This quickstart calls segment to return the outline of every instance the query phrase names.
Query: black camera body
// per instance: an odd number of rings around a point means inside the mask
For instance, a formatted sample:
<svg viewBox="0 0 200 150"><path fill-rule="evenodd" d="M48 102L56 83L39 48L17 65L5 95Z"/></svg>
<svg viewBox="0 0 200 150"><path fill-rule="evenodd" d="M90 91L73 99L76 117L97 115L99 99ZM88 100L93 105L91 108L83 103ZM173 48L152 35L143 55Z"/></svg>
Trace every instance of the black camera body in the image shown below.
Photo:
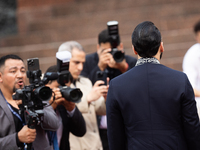
<svg viewBox="0 0 200 150"><path fill-rule="evenodd" d="M22 100L22 105L28 107L28 108L34 110L32 111L38 110L42 110L44 105L46 105L47 104L42 102L45 101L49 101L52 95L52 90L48 87L44 85L49 82L48 78L44 78L42 81L41 78L40 79L42 73L41 72L39 65L39 59L37 58L33 58L31 59L27 59L27 65L28 67L27 76L29 79L29 81L30 85L26 86L24 86L24 88L16 90L16 92L14 96L13 94L13 99L18 100Z"/></svg>
<svg viewBox="0 0 200 150"><path fill-rule="evenodd" d="M67 51L61 51L56 53L57 61L58 77L57 82L62 86L59 86L60 91L63 97L67 100L75 103L79 103L81 100L82 95L83 95L80 89L78 88L72 88L65 85L67 83L71 81L72 83L73 79L73 78L70 72L69 71L69 66L71 57L71 53Z"/></svg>
<svg viewBox="0 0 200 150"><path fill-rule="evenodd" d="M102 85L107 85L107 75L108 77L107 72L106 70L104 71L97 71L96 74L96 81L100 80L104 81L104 84Z"/></svg>
<svg viewBox="0 0 200 150"><path fill-rule="evenodd" d="M110 37L111 47L112 48L111 53L113 57L116 62L120 62L123 61L123 60L125 57L124 53L121 51L117 49L117 47L120 43L120 40L118 28L118 22L116 21L109 21L108 23L107 21L108 33Z"/></svg>

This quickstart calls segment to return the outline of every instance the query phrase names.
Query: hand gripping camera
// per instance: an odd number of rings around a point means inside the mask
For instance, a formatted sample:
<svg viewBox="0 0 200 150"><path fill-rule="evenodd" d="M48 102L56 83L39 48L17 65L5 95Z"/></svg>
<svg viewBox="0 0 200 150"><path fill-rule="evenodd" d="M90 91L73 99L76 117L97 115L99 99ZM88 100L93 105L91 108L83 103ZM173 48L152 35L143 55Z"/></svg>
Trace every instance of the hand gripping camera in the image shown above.
<svg viewBox="0 0 200 150"><path fill-rule="evenodd" d="M108 23L107 21L108 33L110 37L111 45L111 49L112 47L111 53L113 57L116 62L120 62L123 61L123 60L125 57L124 53L121 51L117 49L117 47L120 43L120 39L118 29L118 22L116 21L109 21Z"/></svg>
<svg viewBox="0 0 200 150"><path fill-rule="evenodd" d="M61 92L62 96L63 97L67 100L75 103L79 103L81 100L82 95L83 95L80 89L78 88L71 88L65 85L67 83L70 81L71 81L72 83L73 79L70 72L69 71L69 66L71 57L71 53L67 51L61 51L56 53L57 63L58 74L58 78L57 80L60 85L59 88Z"/></svg>

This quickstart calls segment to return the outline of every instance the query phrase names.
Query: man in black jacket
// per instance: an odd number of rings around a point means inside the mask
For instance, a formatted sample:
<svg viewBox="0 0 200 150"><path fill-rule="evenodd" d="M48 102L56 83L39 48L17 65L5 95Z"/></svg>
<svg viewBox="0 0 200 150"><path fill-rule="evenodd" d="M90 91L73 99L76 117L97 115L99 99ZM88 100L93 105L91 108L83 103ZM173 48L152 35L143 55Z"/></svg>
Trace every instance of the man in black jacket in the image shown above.
<svg viewBox="0 0 200 150"><path fill-rule="evenodd" d="M48 86L53 89L53 90L55 94L55 99L54 103L52 98L50 101L51 104L52 102L52 106L56 112L59 118L60 122L60 126L56 133L57 139L57 143L60 149L61 150L70 150L69 135L70 132L76 136L81 137L86 133L86 127L84 119L81 113L78 108L77 108L73 102L69 101L62 97L60 90L58 87L60 86L56 79L52 81L48 81L50 82L46 85ZM46 72L57 72L57 67L56 65L48 68ZM54 144L54 150L56 149L55 147L56 145L53 140L54 137L50 134L48 132L49 139L51 144Z"/></svg>
<svg viewBox="0 0 200 150"><path fill-rule="evenodd" d="M181 150L200 150L200 126L193 89L187 77L183 72L177 71L160 64L160 61L164 48L160 32L156 26L151 21L146 21L137 25L132 35L132 40L133 50L136 55L138 55L138 60L135 67L131 69L127 72L117 77L110 82L109 87L106 104L108 127L108 137L109 145L111 150Z"/></svg>

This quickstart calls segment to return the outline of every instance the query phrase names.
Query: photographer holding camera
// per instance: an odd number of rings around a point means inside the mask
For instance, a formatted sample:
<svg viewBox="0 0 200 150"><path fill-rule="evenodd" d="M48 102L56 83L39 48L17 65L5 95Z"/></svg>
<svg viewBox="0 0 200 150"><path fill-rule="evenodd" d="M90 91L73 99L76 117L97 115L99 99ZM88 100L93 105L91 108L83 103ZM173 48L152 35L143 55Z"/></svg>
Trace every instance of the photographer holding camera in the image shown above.
<svg viewBox="0 0 200 150"><path fill-rule="evenodd" d="M98 77L100 71L100 76L101 74L105 74L101 76L106 76L110 78L110 80L115 77L125 72L135 66L137 59L128 55L125 55L123 49L123 43L120 42L120 36L118 30L118 22L116 21L109 21L107 24L108 28L100 32L98 36L97 52L90 54L86 56L86 61L84 65L83 71L81 72L81 76L82 75L89 78L92 82L94 84L97 80L101 80L102 79ZM100 134L104 150L108 150L107 129L106 116L98 116L98 121ZM106 77L102 77L103 81L105 82Z"/></svg>
<svg viewBox="0 0 200 150"><path fill-rule="evenodd" d="M110 21L111 23L114 22L113 24L107 23L108 25L108 29L106 29L100 32L98 36L97 52L90 54L86 56L86 61L84 65L83 72L82 70L81 75L87 77L91 80L93 84L96 82L96 73L99 71L103 71L107 70L108 72L108 77L111 79L125 72L131 68L135 66L137 59L128 55L124 55L123 44L120 40L120 36L118 32L118 22L116 21ZM122 52L122 54L117 56L113 55L113 50L115 51L117 50ZM113 30L110 26L117 26Z"/></svg>
<svg viewBox="0 0 200 150"><path fill-rule="evenodd" d="M64 98L61 93L59 87L60 85L57 80L51 80L53 81L48 81L50 82L46 85L49 86L54 91L55 95L55 99L54 103L52 98L49 102L50 103L52 103L52 106L56 112L59 118L60 124L61 124L56 133L57 139L56 143L57 142L58 143L57 148L59 147L60 150L70 150L69 135L70 131L73 135L80 137L82 137L86 132L86 127L84 119L81 113L75 104L75 103ZM50 67L49 67L46 72L46 73L51 72L55 73L58 72L57 66L55 65ZM53 138L55 138L48 134L49 140ZM54 142L52 142L53 146L54 146L54 150L56 149L56 146ZM70 82L69 82L65 85L69 86L70 84Z"/></svg>
<svg viewBox="0 0 200 150"><path fill-rule="evenodd" d="M72 56L71 60L70 58L69 71L73 77L73 81L70 87L75 87L80 88L83 94L83 96L81 100L77 105L84 118L86 125L86 134L82 137L79 138L74 136L75 135L70 134L70 146L71 150L88 150L97 149L102 150L102 145L99 134L97 122L96 117L96 115L105 115L106 111L105 102L106 95L107 97L108 86L104 85L105 86L100 86L98 85L105 83L102 81L97 81L93 87L91 81L87 78L80 76L80 74L83 68L83 65L85 61L85 53L81 45L78 43L74 41L70 41L62 44L60 46L58 50L59 51L58 53L63 51L67 51L71 52Z"/></svg>
<svg viewBox="0 0 200 150"><path fill-rule="evenodd" d="M13 94L17 89L21 89L25 86L26 76L26 72L24 63L22 59L16 55L7 55L0 58L0 102L1 100L0 107L0 149L5 150L11 150L24 149L25 143L30 145L33 141L33 146L34 150L52 150L53 148L49 146L49 145L44 128L50 130L56 130L58 127L58 120L56 115L52 107L45 107L43 111L44 113L43 120L41 124L35 126L35 129L28 128L24 120L25 116L24 116L23 112L21 112L17 103L18 101L13 100Z"/></svg>

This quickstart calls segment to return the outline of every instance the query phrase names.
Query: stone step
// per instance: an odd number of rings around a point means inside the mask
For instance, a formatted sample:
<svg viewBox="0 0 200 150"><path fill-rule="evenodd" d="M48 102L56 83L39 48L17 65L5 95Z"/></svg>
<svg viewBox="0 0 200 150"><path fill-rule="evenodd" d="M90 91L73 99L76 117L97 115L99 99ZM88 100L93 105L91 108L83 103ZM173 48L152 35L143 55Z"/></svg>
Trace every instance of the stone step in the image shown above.
<svg viewBox="0 0 200 150"><path fill-rule="evenodd" d="M47 55L45 54L51 54L51 51L55 52L58 48L61 43L66 42L64 41L60 41L58 42L54 42L39 44L31 44L23 46L16 46L4 47L6 48L1 47L1 54L16 52L21 53L28 53L25 55L29 56L33 56L38 54L37 51L38 52L46 51L48 52L43 54ZM194 40L194 34L191 27L187 29L172 30L166 31L161 31L162 39L162 40L164 43L165 44L172 44L188 42L193 42ZM86 53L89 53L94 51L95 49L96 51L97 38L89 38L87 39L78 39L77 41L81 43L85 49ZM131 32L130 35L121 35L121 41L123 42L125 50L131 48ZM37 52L33 54L30 52ZM42 54L41 54L42 57L44 55Z"/></svg>
<svg viewBox="0 0 200 150"><path fill-rule="evenodd" d="M195 6L191 1L187 0L183 1L178 1L174 2L173 0L167 2L161 1L159 2L155 0L151 3L147 1L142 2L138 1L134 2L127 0L125 2L117 1L111 1L105 6L101 3L97 1L97 3L87 3L71 1L70 4L62 5L55 5L53 8L45 6L46 7L37 7L33 9L20 9L18 13L19 27L20 29L20 24L24 24L23 29L27 31L20 32L20 35L6 37L0 40L0 47L9 46L15 46L48 43L53 42L57 42L69 40L78 40L91 38L95 38L102 29L106 28L106 22L110 20L118 20L119 24L120 34L123 35L130 34L138 23L145 20L150 20L154 22L158 27L161 31L176 30L182 29L187 30L188 28L192 28L193 25L199 18L200 9L198 8L200 1L195 1ZM60 8L67 11L69 6L76 13L67 13L62 12L60 15L58 12ZM172 43L173 42L179 41L179 38L174 39L170 37L167 41L171 39ZM190 34L189 36L185 36L187 39L191 37ZM20 17L24 19L24 21L20 21ZM106 9L109 7L110 5L110 9Z"/></svg>
<svg viewBox="0 0 200 150"><path fill-rule="evenodd" d="M51 30L39 31L32 32L28 34L17 35L4 38L0 40L0 45L1 47L12 46L20 46L25 45L38 44L64 41L73 40L80 40L85 39L96 38L98 34L101 30L106 28L105 21L103 26L103 23L102 25L98 24L98 28L94 26L89 27L85 26L81 27L83 28L77 27L78 28L73 27L64 29ZM193 34L192 27L193 25L188 26L187 28L177 29L161 29L166 27L159 25L163 22L158 22L160 23L155 23L161 31L162 34L162 32L166 32L166 39L164 36L165 42L178 42L183 41L187 41L192 38ZM131 22L127 22L123 24L119 24L119 31L121 36L126 35L130 35L130 37L133 30L136 25L137 24L131 26ZM185 22L190 22L190 24L192 24L191 22L196 22L194 21L198 19L193 16L188 18L194 18L192 19L194 20L190 19ZM171 32L169 33L173 36L167 36L167 32ZM180 21L179 23L184 25L184 21ZM173 35L174 33L176 36ZM170 28L169 25L168 28Z"/></svg>
<svg viewBox="0 0 200 150"><path fill-rule="evenodd" d="M26 59L31 58L38 57L40 60L41 70L44 71L51 65L56 64L56 60L55 56L58 49L58 48L62 42L56 42L52 43L40 44L21 46L17 46L1 48L0 55L1 56L8 54L16 54L23 58L26 62ZM192 40L190 41L179 42L173 43L165 43L164 41L164 46L165 50L162 61L163 64L177 70L182 70L182 59L186 52L195 42L196 41ZM92 39L82 40L78 40L79 43L83 46L86 51L86 54L88 54L96 51L96 39L94 38ZM133 52L131 46L131 39L127 36L123 36L122 38L123 40L125 52L127 54L136 57Z"/></svg>
<svg viewBox="0 0 200 150"><path fill-rule="evenodd" d="M137 57L132 53L131 42L131 34L137 24L143 21L148 20L154 22L161 32L165 50L162 61L163 64L174 69L182 71L182 59L188 48L195 43L193 30L192 32L194 23L199 20L200 8L199 10L200 0L152 0L153 1L145 0L134 0L136 1L128 0L121 1L119 0L109 0L111 1L103 0L99 1L89 0L82 1L76 0L66 0L58 0L61 4L56 4L54 0L42 0L44 1L37 0L27 3L26 0L19 0L20 3L17 12L18 19L19 34L3 38L0 39L0 56L13 53L18 55L25 60L28 58L38 57L40 61L40 67L43 72L51 65L56 64L55 54L60 44L69 40L74 40L82 44L88 54L96 51L97 37L98 34L101 30L106 28L106 22L112 20L117 20L119 23L119 30L126 54L127 54Z"/></svg>

